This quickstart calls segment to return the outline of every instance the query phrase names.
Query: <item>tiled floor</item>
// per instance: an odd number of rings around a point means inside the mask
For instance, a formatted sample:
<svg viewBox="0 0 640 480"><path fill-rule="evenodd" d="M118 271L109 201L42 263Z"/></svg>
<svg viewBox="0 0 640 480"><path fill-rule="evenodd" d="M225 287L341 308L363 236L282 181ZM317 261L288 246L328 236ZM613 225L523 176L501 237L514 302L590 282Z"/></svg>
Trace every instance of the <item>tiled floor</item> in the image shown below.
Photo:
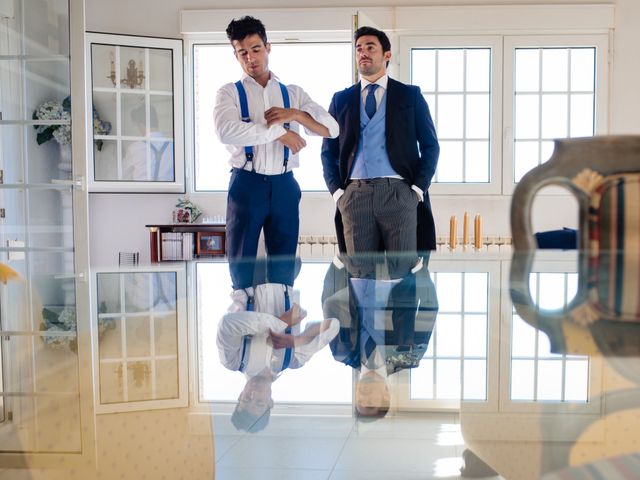
<svg viewBox="0 0 640 480"><path fill-rule="evenodd" d="M351 417L310 417L273 415L266 430L253 434L241 434L230 424L229 416L215 415L214 422L217 480L271 479L280 480L352 480L363 479L372 480L455 479L460 478L461 456L465 446L459 431L458 416L453 414L413 414L386 418L373 422L355 422Z"/></svg>

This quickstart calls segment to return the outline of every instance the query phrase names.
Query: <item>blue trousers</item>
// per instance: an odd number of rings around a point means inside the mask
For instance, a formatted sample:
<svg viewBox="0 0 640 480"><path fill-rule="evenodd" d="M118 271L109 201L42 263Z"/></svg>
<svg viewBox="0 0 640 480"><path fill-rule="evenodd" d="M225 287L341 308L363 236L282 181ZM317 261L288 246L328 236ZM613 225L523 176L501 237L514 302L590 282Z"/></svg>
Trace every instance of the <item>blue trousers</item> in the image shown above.
<svg viewBox="0 0 640 480"><path fill-rule="evenodd" d="M260 233L263 229L267 256L267 282L293 285L294 280L295 260L299 230L299 204L301 196L300 188L291 171L278 175L265 175L234 168L230 178L227 203L226 250L234 289L245 288L253 285L255 264Z"/></svg>

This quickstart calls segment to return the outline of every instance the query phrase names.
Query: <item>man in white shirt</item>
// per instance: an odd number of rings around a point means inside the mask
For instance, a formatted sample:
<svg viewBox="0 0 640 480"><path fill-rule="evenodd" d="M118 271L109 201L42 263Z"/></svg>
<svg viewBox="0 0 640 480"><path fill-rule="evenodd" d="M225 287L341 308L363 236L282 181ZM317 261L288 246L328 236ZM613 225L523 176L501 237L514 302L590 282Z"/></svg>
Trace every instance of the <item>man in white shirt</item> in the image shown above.
<svg viewBox="0 0 640 480"><path fill-rule="evenodd" d="M301 331L300 324L307 314L298 304L299 292L285 285L266 283L251 289L252 296L241 290L232 292L233 304L218 326L217 343L220 361L226 369L243 372L247 382L238 399L238 403L231 419L236 428L254 432L266 427L273 404L271 396L271 386L284 370L301 368L312 356L327 345L338 334L339 324L338 319L330 318L307 324L305 329ZM289 296L293 302L290 306Z"/></svg>
<svg viewBox="0 0 640 480"><path fill-rule="evenodd" d="M234 49L234 53L244 72L240 82L226 84L218 91L214 113L215 130L218 137L232 151L230 163L233 168L228 190L226 246L234 289L249 288L253 279L252 263L240 260L256 256L260 233L263 229L267 256L286 256L286 260L269 263L268 277L271 282L292 285L294 274L293 261L297 246L299 223L298 209L301 191L291 171L299 164L298 153L307 143L298 133L301 124L307 133L334 139L338 134L338 123L299 87L294 85L283 86L268 68L268 57L271 49L262 21L251 17L244 17L229 23L227 35Z"/></svg>

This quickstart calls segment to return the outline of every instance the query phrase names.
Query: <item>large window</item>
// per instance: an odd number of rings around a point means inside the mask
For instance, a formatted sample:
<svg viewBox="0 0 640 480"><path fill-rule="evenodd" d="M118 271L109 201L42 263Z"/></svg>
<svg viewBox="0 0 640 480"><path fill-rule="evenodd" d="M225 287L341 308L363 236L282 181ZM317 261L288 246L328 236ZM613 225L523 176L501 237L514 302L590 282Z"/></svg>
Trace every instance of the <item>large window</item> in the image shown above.
<svg viewBox="0 0 640 480"><path fill-rule="evenodd" d="M433 182L444 183L469 183L473 182L488 183L490 178L491 84L491 48L445 48L439 49L417 48L411 50L411 83L419 85L431 110L438 134L441 150L441 161Z"/></svg>
<svg viewBox="0 0 640 480"><path fill-rule="evenodd" d="M514 174L513 181L518 182L527 171L549 159L553 150L553 139L569 137L586 137L594 135L595 123L595 68L596 50L593 46L583 48L515 48L515 56L514 120Z"/></svg>
<svg viewBox="0 0 640 480"><path fill-rule="evenodd" d="M234 56L231 45L195 44L193 51L193 69L195 186L195 190L227 190L229 178L229 152L218 140L215 134L212 115L217 90L223 85L241 79L242 71ZM351 69L352 50L351 43L342 43L274 43L269 57L269 68L284 84L295 84L301 86L315 102L328 109L333 94L352 84ZM320 157L322 138L316 136L310 137L301 131L308 144L300 153L300 165L295 174L302 190L326 190Z"/></svg>
<svg viewBox="0 0 640 480"><path fill-rule="evenodd" d="M496 194L510 194L516 184L526 172L548 160L553 152L553 139L590 136L605 132L606 120L607 37L603 35L579 36L540 36L420 37L401 37L401 78L420 87L430 107L441 146L440 159L431 189L431 193Z"/></svg>
<svg viewBox="0 0 640 480"><path fill-rule="evenodd" d="M547 161L553 153L554 139L591 136L606 133L606 109L608 36L604 35L568 36L519 36L505 37L504 46L504 134L503 193L510 194L518 181L531 169Z"/></svg>

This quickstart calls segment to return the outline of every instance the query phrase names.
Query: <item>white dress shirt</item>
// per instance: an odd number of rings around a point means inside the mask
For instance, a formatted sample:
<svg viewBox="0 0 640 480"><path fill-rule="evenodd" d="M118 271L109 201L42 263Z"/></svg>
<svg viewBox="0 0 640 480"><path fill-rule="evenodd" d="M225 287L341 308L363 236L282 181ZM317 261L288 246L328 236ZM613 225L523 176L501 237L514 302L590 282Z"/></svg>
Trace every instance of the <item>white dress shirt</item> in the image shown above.
<svg viewBox="0 0 640 480"><path fill-rule="evenodd" d="M267 367L275 377L281 373L286 349L273 349L269 337L270 330L283 334L288 325L276 316L284 313L283 288L282 284L264 284L256 287L254 297L255 311L238 311L237 307L243 301L235 291L232 295L234 303L231 309L232 313L227 313L220 322L217 334L217 345L221 363L229 370L239 370L243 357L243 345L246 336L251 338L244 356L246 362L244 372L247 377L255 376ZM337 319L331 318L329 327L321 332L308 343L293 347L289 368L300 368L317 352L326 346L339 332L339 323ZM292 333L297 335L301 332L299 324L292 328ZM293 290L296 299L292 298L292 304L299 296L299 292Z"/></svg>
<svg viewBox="0 0 640 480"><path fill-rule="evenodd" d="M364 78L361 78L361 96L363 105L367 104L366 103L366 98L368 94L367 86L373 83L379 86L374 93L376 101L376 110L379 108L383 97L386 92L388 81L388 75L384 75L375 82L370 82Z"/></svg>
<svg viewBox="0 0 640 480"><path fill-rule="evenodd" d="M237 168L252 169L250 164L245 165L246 159L244 146L253 146L253 167L257 173L271 175L283 173L284 145L276 140L287 132L281 124L268 127L264 114L270 107L284 107L283 100L277 77L272 72L268 84L263 87L245 73L241 80L246 91L249 114L251 122L242 122L238 92L234 83L226 84L218 90L213 114L216 134L221 142L226 145L231 154L230 165ZM295 85L287 85L290 101L290 108L302 110L328 129L331 138L337 137L339 132L338 124L325 109L313 101L303 89ZM299 166L298 154L290 153L287 171ZM292 131L299 133L300 123L293 122L289 125ZM306 135L317 135L312 132L305 128Z"/></svg>
<svg viewBox="0 0 640 480"><path fill-rule="evenodd" d="M386 74L374 82L370 82L361 76L360 80L361 84L361 100L363 104L366 104L366 98L368 94L368 90L367 88L370 84L374 83L378 85L378 87L374 93L376 101L376 111L380 106L381 102L386 92L389 76ZM423 193L421 189L415 185L410 186L416 193L420 201L424 201ZM333 198L336 204L338 200L344 193L344 189L338 189L333 194ZM403 178L399 175L390 178Z"/></svg>

